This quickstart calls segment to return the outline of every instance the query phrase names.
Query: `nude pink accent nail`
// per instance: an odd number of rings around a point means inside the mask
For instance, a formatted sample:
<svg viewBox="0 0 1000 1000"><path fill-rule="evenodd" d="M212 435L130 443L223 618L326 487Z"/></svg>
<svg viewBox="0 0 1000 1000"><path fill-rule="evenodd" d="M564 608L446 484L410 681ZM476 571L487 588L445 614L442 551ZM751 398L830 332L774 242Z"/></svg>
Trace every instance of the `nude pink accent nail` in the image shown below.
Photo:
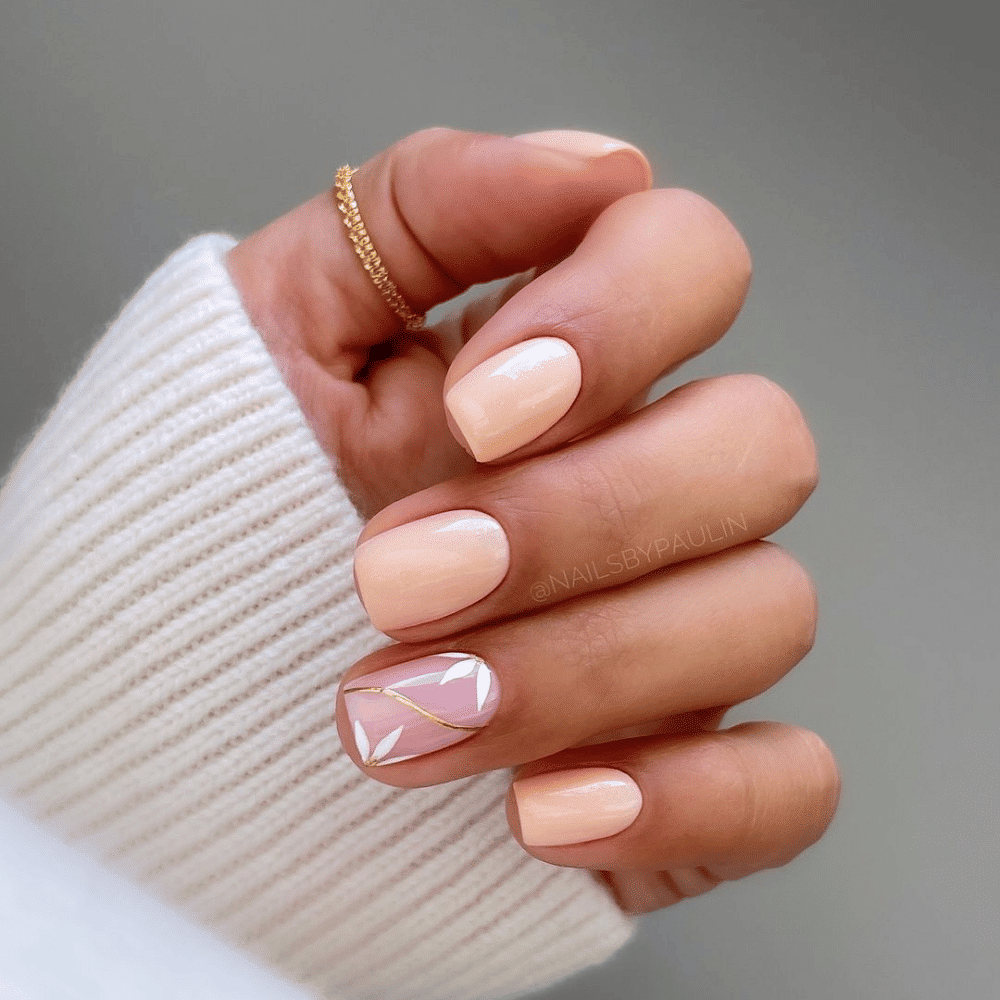
<svg viewBox="0 0 1000 1000"><path fill-rule="evenodd" d="M642 793L637 783L626 773L616 769L599 767L588 767L545 773L518 779L512 783L523 843L529 846L554 846L584 842L614 835L626 829L634 822L642 808Z"/></svg>
<svg viewBox="0 0 1000 1000"><path fill-rule="evenodd" d="M484 462L500 457L531 441L554 425L570 408L578 395L582 382L581 364L575 349L567 341L554 337L537 337L513 345L482 362L458 380L445 395L445 405L477 461Z"/></svg>
<svg viewBox="0 0 1000 1000"><path fill-rule="evenodd" d="M509 565L509 543L503 527L493 518L477 510L454 510L433 515L389 529L361 543L355 551L354 563L355 579L359 596L374 626L385 631L439 619L478 601L496 588L506 575Z"/></svg>
<svg viewBox="0 0 1000 1000"><path fill-rule="evenodd" d="M481 657L469 653L447 652L416 659L355 678L344 686L345 704L356 746L363 763L370 766L381 766L402 761L446 747L467 739L486 725L495 713L500 697L499 684L495 674Z"/></svg>

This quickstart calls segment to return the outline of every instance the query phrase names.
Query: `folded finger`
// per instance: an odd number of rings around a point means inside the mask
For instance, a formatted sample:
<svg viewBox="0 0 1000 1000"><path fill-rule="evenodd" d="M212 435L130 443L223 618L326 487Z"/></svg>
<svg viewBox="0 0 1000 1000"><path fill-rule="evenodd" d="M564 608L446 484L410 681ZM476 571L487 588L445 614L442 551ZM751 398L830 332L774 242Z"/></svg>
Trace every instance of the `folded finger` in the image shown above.
<svg viewBox="0 0 1000 1000"><path fill-rule="evenodd" d="M369 236L399 293L418 313L451 298L472 285L508 276L570 252L599 213L616 199L651 186L651 169L643 153L629 143L590 133L567 131L512 137L437 127L424 129L403 138L361 165L351 180L355 199ZM321 263L323 280L341 291L343 304L334 336L342 347L366 348L400 331L402 324L356 256L353 244L348 240L331 190L316 198L325 213L309 226L317 241L302 264Z"/></svg>
<svg viewBox="0 0 1000 1000"><path fill-rule="evenodd" d="M514 777L507 805L511 830L529 853L552 864L601 870L669 871L705 868L715 880L736 879L765 868L782 866L821 837L834 816L840 793L839 771L832 753L818 735L800 727L770 722L750 722L726 730L675 737L651 737L571 750L521 768Z"/></svg>
<svg viewBox="0 0 1000 1000"><path fill-rule="evenodd" d="M714 343L732 324L747 294L751 269L749 253L741 237L724 215L698 194L678 189L656 189L623 197L603 211L572 254L512 296L458 352L445 378L445 403L453 433L478 461L508 460L547 450L588 430L622 408L626 402L667 372Z"/></svg>

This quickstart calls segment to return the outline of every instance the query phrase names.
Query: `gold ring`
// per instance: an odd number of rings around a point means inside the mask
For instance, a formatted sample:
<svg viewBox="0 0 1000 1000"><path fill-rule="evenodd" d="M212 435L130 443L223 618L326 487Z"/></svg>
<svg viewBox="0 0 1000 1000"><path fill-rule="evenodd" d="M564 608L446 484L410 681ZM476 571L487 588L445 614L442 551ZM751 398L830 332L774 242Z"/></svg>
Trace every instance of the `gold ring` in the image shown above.
<svg viewBox="0 0 1000 1000"><path fill-rule="evenodd" d="M356 251L365 269L388 304L404 322L407 330L417 330L424 326L426 316L417 313L409 307L397 287L391 279L366 230L355 199L350 177L359 169L344 165L338 169L335 181L336 197L339 209L344 216L343 220Z"/></svg>

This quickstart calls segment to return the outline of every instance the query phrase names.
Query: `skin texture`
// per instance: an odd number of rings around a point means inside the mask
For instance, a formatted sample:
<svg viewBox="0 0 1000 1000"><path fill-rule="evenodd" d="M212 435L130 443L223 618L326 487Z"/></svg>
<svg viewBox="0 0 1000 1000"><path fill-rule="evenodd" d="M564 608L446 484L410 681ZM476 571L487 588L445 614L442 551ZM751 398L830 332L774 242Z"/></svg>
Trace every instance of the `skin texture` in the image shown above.
<svg viewBox="0 0 1000 1000"><path fill-rule="evenodd" d="M457 743L383 766L362 763L341 691L335 716L344 748L373 779L404 787L433 784L500 767L515 767L517 779L568 769L613 768L641 791L642 807L624 830L584 842L524 848L549 863L590 868L630 913L652 910L793 858L822 835L835 814L841 784L835 759L819 736L795 726L760 721L719 730L726 709L774 685L811 649L816 628L816 596L808 575L787 551L762 539L793 517L818 482L815 446L799 408L784 390L759 375L739 374L689 383L644 407L652 383L716 341L732 326L748 291L752 266L743 240L721 212L692 191L653 188L649 165L637 150L547 138L544 144L435 127L412 134L364 164L354 177L355 194L371 238L405 299L421 312L479 282L512 276L507 286L428 329L408 334L365 274L340 222L331 187L234 246L227 262L244 304L367 523L358 544L394 528L455 510L480 511L500 524L509 546L509 566L497 584L465 605L443 614L408 591L407 625L384 630L397 642L352 665L344 682L424 656L455 651L482 658L497 678L487 722ZM476 463L443 402L452 385L499 352L534 337L559 337L580 360L580 388L568 409L536 437L484 463ZM392 576L370 560L358 582L361 599L393 608ZM506 805L512 834L522 840L514 794ZM522 783L522 789L563 787L555 779Z"/></svg>

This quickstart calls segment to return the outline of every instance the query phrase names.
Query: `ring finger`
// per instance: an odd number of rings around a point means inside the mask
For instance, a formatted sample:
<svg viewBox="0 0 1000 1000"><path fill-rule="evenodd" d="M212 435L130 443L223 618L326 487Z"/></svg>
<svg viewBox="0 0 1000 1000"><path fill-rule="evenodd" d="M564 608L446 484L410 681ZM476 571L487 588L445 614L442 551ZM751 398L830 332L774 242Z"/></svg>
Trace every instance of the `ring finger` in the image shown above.
<svg viewBox="0 0 1000 1000"><path fill-rule="evenodd" d="M563 444L621 410L638 391L714 343L732 324L745 298L751 277L750 257L742 238L724 215L701 196L681 189L656 189L622 197L599 216L574 252L515 293L469 340L453 360L443 385L451 431L480 462L526 457Z"/></svg>

